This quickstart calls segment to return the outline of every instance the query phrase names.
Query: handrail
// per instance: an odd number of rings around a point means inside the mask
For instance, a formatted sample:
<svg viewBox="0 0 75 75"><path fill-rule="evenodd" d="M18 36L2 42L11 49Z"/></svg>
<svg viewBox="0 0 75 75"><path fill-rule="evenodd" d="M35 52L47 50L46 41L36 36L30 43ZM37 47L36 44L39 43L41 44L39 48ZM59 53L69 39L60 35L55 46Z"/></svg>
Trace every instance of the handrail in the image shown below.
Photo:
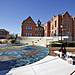
<svg viewBox="0 0 75 75"><path fill-rule="evenodd" d="M75 69L74 71L69 75L73 75L75 73Z"/></svg>

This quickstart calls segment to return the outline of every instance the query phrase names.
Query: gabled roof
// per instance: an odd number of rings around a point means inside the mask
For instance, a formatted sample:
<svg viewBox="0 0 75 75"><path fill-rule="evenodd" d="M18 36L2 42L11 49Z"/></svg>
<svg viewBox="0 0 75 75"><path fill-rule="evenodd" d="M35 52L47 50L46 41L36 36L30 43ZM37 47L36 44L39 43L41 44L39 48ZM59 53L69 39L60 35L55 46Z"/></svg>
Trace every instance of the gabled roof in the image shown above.
<svg viewBox="0 0 75 75"><path fill-rule="evenodd" d="M32 23L36 24L31 17L30 15L29 17L22 22L22 24L26 22L32 21Z"/></svg>
<svg viewBox="0 0 75 75"><path fill-rule="evenodd" d="M0 29L0 32L7 32L10 33L8 31L4 29Z"/></svg>
<svg viewBox="0 0 75 75"><path fill-rule="evenodd" d="M68 15L70 17L72 16L67 12L69 11L67 11L62 15L65 16L63 15Z"/></svg>

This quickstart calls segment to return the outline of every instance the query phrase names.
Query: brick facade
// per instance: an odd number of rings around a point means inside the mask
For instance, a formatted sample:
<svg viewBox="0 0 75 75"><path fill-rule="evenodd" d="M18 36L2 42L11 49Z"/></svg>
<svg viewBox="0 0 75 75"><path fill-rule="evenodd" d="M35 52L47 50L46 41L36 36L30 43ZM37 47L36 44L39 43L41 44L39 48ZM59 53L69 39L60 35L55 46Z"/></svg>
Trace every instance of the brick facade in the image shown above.
<svg viewBox="0 0 75 75"><path fill-rule="evenodd" d="M41 26L37 26L35 29L35 36L38 37L36 36L40 37L43 37L44 35L44 28Z"/></svg>
<svg viewBox="0 0 75 75"><path fill-rule="evenodd" d="M58 25L59 27L58 23L59 25L58 21L59 23L58 19L59 17L58 16L54 16L51 21L51 26L50 31L51 29L51 34L49 35L54 36L58 36Z"/></svg>
<svg viewBox="0 0 75 75"><path fill-rule="evenodd" d="M44 36L44 29L40 24L40 26L34 22L32 18L30 17L27 18L27 19L22 22L22 27L21 36L29 37L32 36L30 37L35 36L39 36L37 37L41 36Z"/></svg>
<svg viewBox="0 0 75 75"><path fill-rule="evenodd" d="M21 36L35 36L35 32L36 24L35 23L30 16L27 18L27 19L22 22L22 29Z"/></svg>
<svg viewBox="0 0 75 75"><path fill-rule="evenodd" d="M61 27L60 29L61 25L63 26L62 30L63 28L62 35L64 36L68 36L70 38L67 40L71 41L74 40L75 34L74 27L75 29L75 21L71 15L67 12L63 13L65 14L61 14L57 16L54 16L51 21L51 34L49 35L54 36L60 36L61 34Z"/></svg>
<svg viewBox="0 0 75 75"><path fill-rule="evenodd" d="M29 17L25 20L22 22L22 30L21 35L24 36L49 36L47 37L52 36L60 36L61 34L61 27L60 29L61 25L63 26L62 31L63 29L62 34L63 36L67 36L70 38L66 40L72 41L75 40L75 17L73 17L67 12L63 13L65 14L60 14L56 16L54 16L51 20L51 21L46 22L48 23L43 24L43 28L42 26L37 26L37 24L33 21L31 17Z"/></svg>
<svg viewBox="0 0 75 75"><path fill-rule="evenodd" d="M67 11L62 17L62 21L63 29L63 35L68 36L69 36L69 40L72 40L72 36L73 24L73 20L72 15L71 17Z"/></svg>
<svg viewBox="0 0 75 75"><path fill-rule="evenodd" d="M74 16L73 23L73 28L72 33L73 31L72 35L73 33L73 40L75 40L75 18Z"/></svg>

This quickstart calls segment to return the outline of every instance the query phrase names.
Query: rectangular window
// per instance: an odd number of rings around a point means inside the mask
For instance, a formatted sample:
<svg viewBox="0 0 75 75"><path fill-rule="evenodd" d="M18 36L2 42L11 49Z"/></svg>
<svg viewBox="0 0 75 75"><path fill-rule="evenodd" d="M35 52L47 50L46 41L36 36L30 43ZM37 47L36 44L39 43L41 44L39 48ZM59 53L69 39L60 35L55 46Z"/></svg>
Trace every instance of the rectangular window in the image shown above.
<svg viewBox="0 0 75 75"><path fill-rule="evenodd" d="M31 26L27 26L26 29L27 30L32 30L32 27Z"/></svg>
<svg viewBox="0 0 75 75"><path fill-rule="evenodd" d="M32 33L26 33L26 36L32 36Z"/></svg>
<svg viewBox="0 0 75 75"><path fill-rule="evenodd" d="M55 28L56 26L56 22L58 21L55 21Z"/></svg>
<svg viewBox="0 0 75 75"><path fill-rule="evenodd" d="M32 33L29 33L29 36L32 36Z"/></svg>
<svg viewBox="0 0 75 75"><path fill-rule="evenodd" d="M56 29L54 35L55 37L56 35Z"/></svg>
<svg viewBox="0 0 75 75"><path fill-rule="evenodd" d="M52 29L53 31L54 27L52 24Z"/></svg>

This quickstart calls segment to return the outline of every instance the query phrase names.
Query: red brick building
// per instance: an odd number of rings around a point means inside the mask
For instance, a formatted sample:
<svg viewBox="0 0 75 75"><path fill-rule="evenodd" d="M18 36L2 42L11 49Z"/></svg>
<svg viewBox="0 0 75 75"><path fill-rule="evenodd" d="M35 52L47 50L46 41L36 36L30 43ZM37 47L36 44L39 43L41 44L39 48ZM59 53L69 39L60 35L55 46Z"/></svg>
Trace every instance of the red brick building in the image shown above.
<svg viewBox="0 0 75 75"><path fill-rule="evenodd" d="M70 37L66 40L70 41L75 40L75 17L71 16L68 12L63 13L65 14L60 14L56 16L53 16L51 20L52 21L49 21L42 26L37 26L37 25L33 20L31 17L29 17L25 20L22 22L22 30L21 35L24 36L49 36L47 37L52 36L61 36L61 24L62 26L62 31L63 29L62 34L63 36L67 36ZM43 28L44 26L44 30Z"/></svg>
<svg viewBox="0 0 75 75"><path fill-rule="evenodd" d="M35 32L36 24L30 16L28 18L22 22L22 29L21 36L35 36Z"/></svg>
<svg viewBox="0 0 75 75"><path fill-rule="evenodd" d="M22 29L21 36L29 37L30 36L34 36L39 37L40 36L44 36L44 29L42 25L41 27L41 23L39 19L38 24L36 24L30 16L27 18L27 19L22 22Z"/></svg>
<svg viewBox="0 0 75 75"><path fill-rule="evenodd" d="M63 13L65 14L61 14L57 16L54 16L51 21L51 34L49 35L54 36L60 36L61 34L61 24L62 26L62 31L63 29L62 34L64 36L68 36L70 38L67 40L71 41L74 40L74 31L75 33L74 28L74 24L73 17L67 12Z"/></svg>
<svg viewBox="0 0 75 75"><path fill-rule="evenodd" d="M61 24L62 26L62 34L63 36L67 36L70 37L66 40L71 41L75 40L75 17L71 16L68 12L63 13L65 14L60 14L56 16L53 16L51 20L51 21L48 22L44 24L44 35L47 36L61 36Z"/></svg>

